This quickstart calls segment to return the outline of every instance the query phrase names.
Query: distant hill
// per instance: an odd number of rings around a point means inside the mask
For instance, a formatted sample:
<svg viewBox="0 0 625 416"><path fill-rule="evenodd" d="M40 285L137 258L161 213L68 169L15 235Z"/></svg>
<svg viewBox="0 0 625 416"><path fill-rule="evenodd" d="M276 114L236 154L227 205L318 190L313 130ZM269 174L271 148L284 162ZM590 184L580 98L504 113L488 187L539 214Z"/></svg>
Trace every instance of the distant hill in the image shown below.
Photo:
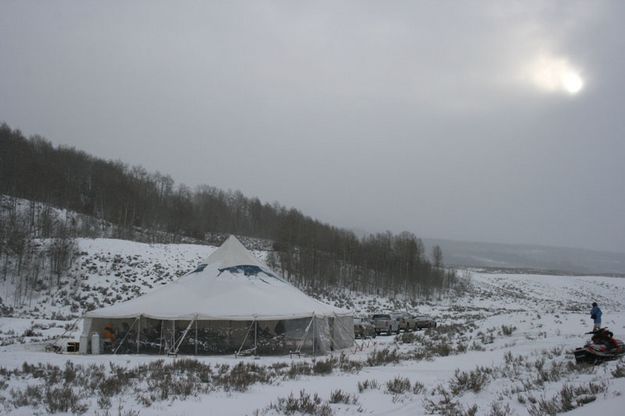
<svg viewBox="0 0 625 416"><path fill-rule="evenodd" d="M625 253L607 252L573 248L532 245L487 243L445 240L439 239L423 239L427 254L431 252L433 246L438 245L443 249L445 264L458 267L475 267L493 269L518 269L557 273L592 274L614 275L625 276Z"/></svg>

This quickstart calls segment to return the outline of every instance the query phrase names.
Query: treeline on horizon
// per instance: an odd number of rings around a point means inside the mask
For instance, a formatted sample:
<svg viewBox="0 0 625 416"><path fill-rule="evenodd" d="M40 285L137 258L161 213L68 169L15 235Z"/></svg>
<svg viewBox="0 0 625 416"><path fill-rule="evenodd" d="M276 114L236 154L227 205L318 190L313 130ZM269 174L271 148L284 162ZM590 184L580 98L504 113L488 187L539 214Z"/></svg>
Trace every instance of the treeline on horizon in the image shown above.
<svg viewBox="0 0 625 416"><path fill-rule="evenodd" d="M388 294L427 294L448 288L457 280L455 273L443 267L441 249L435 246L430 262L421 240L411 233L405 232L395 235L389 232L358 238L353 232L322 223L292 208L288 209L277 203L263 203L257 198L248 198L238 191L224 191L205 184L193 190L183 184L176 184L169 175L148 172L140 166L131 167L119 161L106 161L70 147L56 146L41 136L27 137L3 123L0 127L0 193L47 204L109 221L128 233L127 237L132 239L132 230L140 229L167 233L179 241L185 236L204 241L211 235L234 234L271 240L274 250L269 259L287 278L303 287L322 290L338 286L371 293Z"/></svg>

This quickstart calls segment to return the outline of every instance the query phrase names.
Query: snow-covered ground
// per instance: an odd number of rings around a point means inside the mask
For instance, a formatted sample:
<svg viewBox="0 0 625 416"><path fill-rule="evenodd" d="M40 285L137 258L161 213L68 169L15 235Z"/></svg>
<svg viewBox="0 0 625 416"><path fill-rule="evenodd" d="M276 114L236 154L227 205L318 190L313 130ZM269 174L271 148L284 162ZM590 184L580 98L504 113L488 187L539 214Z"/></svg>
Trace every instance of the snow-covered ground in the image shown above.
<svg viewBox="0 0 625 416"><path fill-rule="evenodd" d="M597 301L604 311L604 325L610 327L618 338L625 338L625 279L598 277L485 274L472 272L470 291L460 296L433 297L414 306L394 300L345 292L338 300L348 297L357 314L364 314L375 308L397 307L431 314L439 321L438 329L358 341L354 348L325 357L286 357L236 358L232 356L191 357L198 362L177 358L145 355L85 356L44 352L48 340L67 332L76 338L78 330L70 328L73 320L51 320L52 312L71 316L73 304L106 305L141 294L190 270L214 248L190 245L151 245L114 240L79 240L81 254L70 275L79 285L70 295L69 305L64 302L64 293L34 298L30 304L15 308L12 317L0 317L0 413L20 415L44 414L66 408L66 413L141 415L276 415L280 414L389 415L445 414L450 415L539 415L571 409L574 415L621 415L625 406L625 362L614 361L596 366L575 366L571 351L585 342L592 325L589 315L591 301ZM11 298L7 287L2 298Z"/></svg>

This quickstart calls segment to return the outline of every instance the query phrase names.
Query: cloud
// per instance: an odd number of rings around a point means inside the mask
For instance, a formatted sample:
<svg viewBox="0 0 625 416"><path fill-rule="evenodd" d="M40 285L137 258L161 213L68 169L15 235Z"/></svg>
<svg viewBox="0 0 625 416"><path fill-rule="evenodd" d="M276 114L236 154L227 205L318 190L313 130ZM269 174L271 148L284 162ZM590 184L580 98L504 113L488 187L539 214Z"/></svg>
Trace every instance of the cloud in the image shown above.
<svg viewBox="0 0 625 416"><path fill-rule="evenodd" d="M69 3L4 2L0 4L0 117L13 126L109 158L117 158L169 173L180 182L238 189L267 201L278 200L334 224L369 229L408 229L424 236L519 242L561 243L600 247L624 243L624 222L613 210L625 204L623 193L597 194L597 183L609 189L622 189L623 119L620 114L625 94L620 79L625 68L621 2L555 1L461 1L221 2ZM541 91L575 84L574 73L584 79L583 93L574 100ZM569 234L556 232L568 226Z"/></svg>

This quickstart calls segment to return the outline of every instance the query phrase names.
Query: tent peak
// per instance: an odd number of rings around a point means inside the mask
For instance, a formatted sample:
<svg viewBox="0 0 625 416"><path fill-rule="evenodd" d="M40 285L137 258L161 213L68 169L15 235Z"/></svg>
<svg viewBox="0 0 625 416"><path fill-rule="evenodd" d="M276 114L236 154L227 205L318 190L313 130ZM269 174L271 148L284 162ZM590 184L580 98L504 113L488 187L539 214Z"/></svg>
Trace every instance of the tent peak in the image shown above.
<svg viewBox="0 0 625 416"><path fill-rule="evenodd" d="M262 269L266 269L268 267L261 262L251 253L246 249L243 245L234 235L230 235L222 245L218 248L207 258L206 263L208 265L217 265L221 268L227 268L244 265L247 266L256 266Z"/></svg>

